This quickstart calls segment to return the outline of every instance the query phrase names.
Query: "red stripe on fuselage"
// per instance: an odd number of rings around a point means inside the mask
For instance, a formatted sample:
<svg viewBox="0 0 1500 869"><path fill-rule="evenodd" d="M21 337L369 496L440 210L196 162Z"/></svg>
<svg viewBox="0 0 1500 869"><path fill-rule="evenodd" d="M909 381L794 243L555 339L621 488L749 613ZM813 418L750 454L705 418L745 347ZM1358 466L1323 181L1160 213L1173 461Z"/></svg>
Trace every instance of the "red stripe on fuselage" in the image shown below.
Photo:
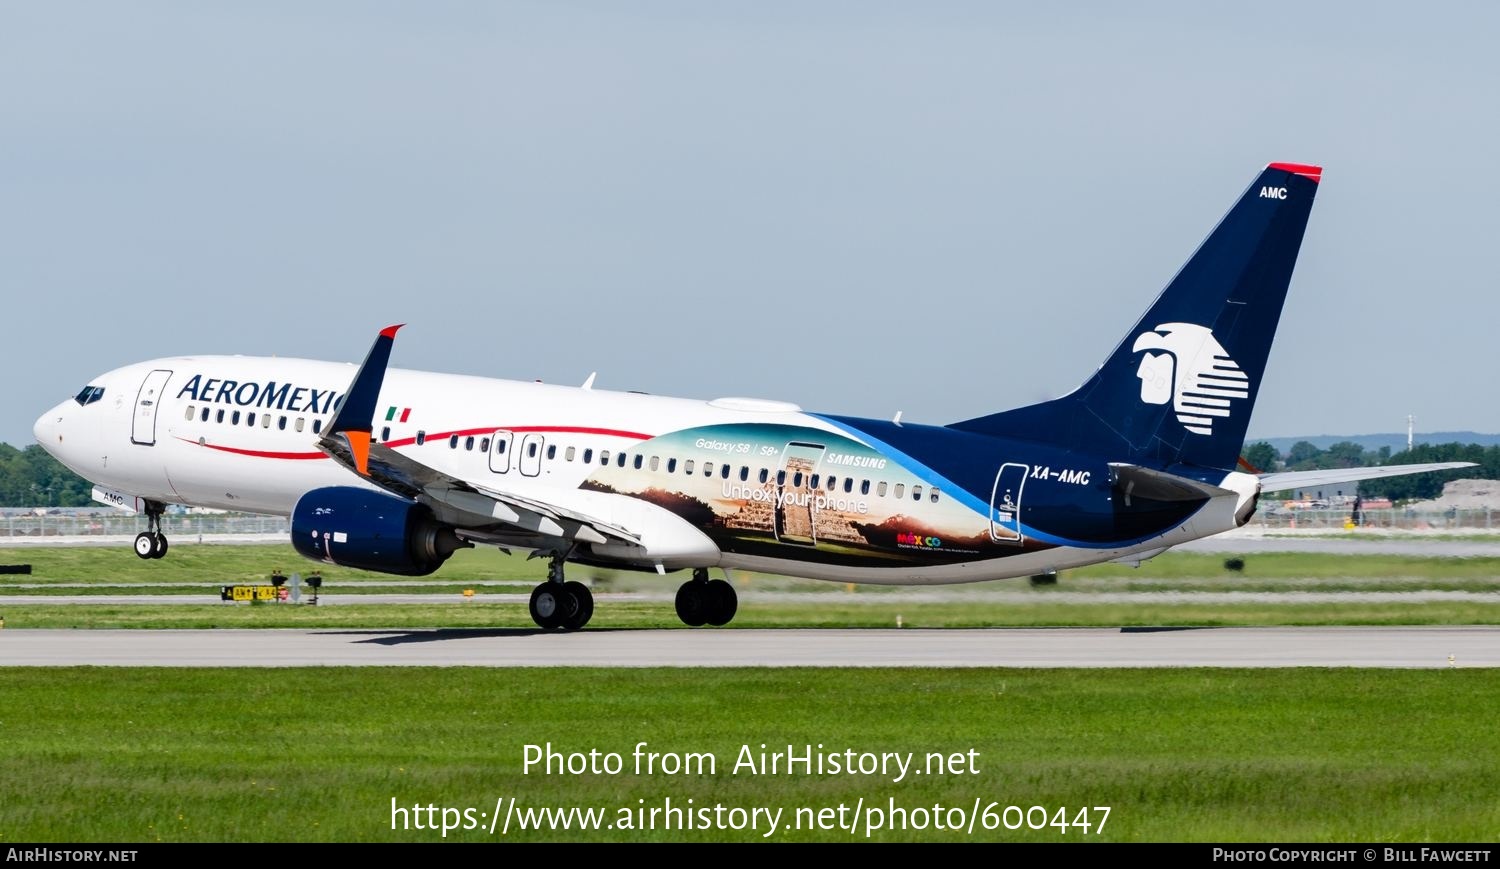
<svg viewBox="0 0 1500 869"><path fill-rule="evenodd" d="M424 442L442 441L457 437L488 435L498 430L516 433L569 433L619 437L640 440L651 439L651 435L623 430L574 426L522 426L509 428L489 427L433 433L425 435ZM199 442L195 440L179 437L183 442L233 454L253 457L288 460L313 460L330 458L320 451L307 452L291 452L256 450ZM414 445L416 441L415 437L386 440L383 445L393 448Z"/></svg>

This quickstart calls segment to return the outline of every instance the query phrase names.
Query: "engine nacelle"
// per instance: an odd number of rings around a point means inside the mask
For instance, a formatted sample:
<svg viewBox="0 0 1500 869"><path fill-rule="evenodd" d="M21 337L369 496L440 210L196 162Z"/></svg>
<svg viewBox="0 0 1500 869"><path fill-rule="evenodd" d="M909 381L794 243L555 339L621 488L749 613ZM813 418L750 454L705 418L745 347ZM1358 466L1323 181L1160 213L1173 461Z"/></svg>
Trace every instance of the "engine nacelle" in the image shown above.
<svg viewBox="0 0 1500 869"><path fill-rule="evenodd" d="M295 550L311 559L359 569L410 576L430 575L457 549L473 545L459 539L451 527L438 522L426 506L394 496L353 487L327 487L309 491L297 501L291 516L291 536Z"/></svg>

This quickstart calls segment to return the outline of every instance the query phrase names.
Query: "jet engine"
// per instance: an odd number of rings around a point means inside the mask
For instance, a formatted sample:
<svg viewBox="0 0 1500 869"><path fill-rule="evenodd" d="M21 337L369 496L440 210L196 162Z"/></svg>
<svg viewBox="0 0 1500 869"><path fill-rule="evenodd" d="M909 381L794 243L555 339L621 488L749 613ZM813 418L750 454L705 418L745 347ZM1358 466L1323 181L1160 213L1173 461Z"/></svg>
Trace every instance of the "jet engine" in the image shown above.
<svg viewBox="0 0 1500 869"><path fill-rule="evenodd" d="M324 487L307 492L297 501L291 516L291 536L295 550L308 558L342 566L399 575L422 576L433 573L455 550L473 545L458 538L451 527L438 522L426 506L400 497L353 487Z"/></svg>

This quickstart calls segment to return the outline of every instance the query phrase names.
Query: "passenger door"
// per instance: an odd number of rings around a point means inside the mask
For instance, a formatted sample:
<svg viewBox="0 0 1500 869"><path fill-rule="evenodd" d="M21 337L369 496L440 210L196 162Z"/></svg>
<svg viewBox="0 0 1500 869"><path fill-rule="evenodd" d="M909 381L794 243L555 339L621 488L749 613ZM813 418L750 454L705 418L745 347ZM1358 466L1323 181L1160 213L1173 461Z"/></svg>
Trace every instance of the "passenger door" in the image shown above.
<svg viewBox="0 0 1500 869"><path fill-rule="evenodd" d="M154 446L156 439L155 433L157 414L159 410L165 386L172 374L172 370L154 370L147 375L138 393L132 424L132 442L139 445Z"/></svg>
<svg viewBox="0 0 1500 869"><path fill-rule="evenodd" d="M1022 492L1030 469L1026 464L1006 463L999 469L992 494L990 535L995 542L1021 544L1023 540L1020 517Z"/></svg>

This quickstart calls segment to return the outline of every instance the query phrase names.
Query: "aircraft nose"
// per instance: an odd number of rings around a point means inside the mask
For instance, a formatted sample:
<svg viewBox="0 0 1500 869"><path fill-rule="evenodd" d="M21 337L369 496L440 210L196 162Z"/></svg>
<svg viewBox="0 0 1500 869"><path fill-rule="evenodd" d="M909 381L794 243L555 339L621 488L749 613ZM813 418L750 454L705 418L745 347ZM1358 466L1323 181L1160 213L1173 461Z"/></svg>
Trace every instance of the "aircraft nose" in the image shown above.
<svg viewBox="0 0 1500 869"><path fill-rule="evenodd" d="M33 434L36 442L50 451L55 450L60 440L59 432L61 419L61 407L55 407L42 415L37 419L33 427Z"/></svg>

